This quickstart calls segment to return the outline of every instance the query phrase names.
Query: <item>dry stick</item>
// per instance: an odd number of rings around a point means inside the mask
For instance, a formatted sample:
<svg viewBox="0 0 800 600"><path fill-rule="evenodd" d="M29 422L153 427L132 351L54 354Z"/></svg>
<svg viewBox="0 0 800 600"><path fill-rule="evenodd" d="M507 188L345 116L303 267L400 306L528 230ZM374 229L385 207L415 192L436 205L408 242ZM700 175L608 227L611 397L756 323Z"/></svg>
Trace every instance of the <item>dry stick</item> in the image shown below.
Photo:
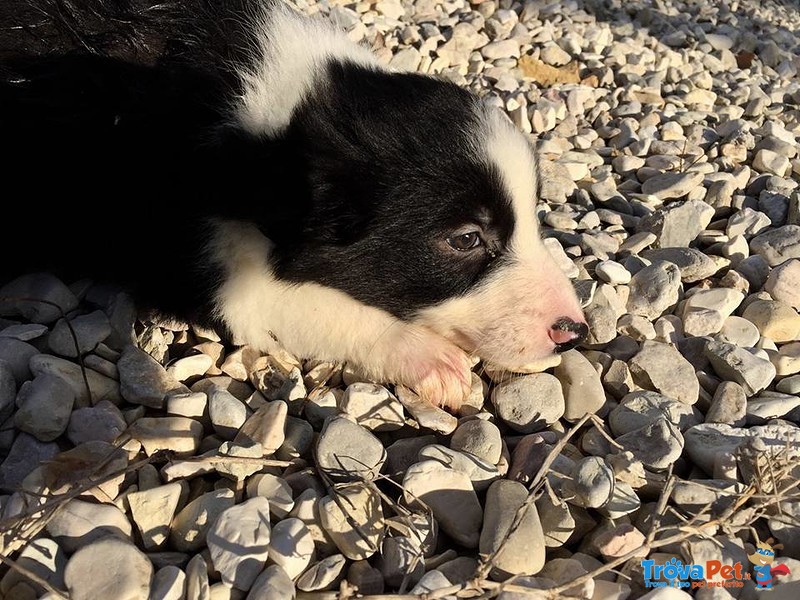
<svg viewBox="0 0 800 600"><path fill-rule="evenodd" d="M90 404L93 405L91 391L85 366L83 356L81 352L76 334L70 322L67 318L61 306L54 302L35 298L25 297L0 297L0 302L5 301L11 301L34 302L46 304L54 307L58 310L66 325L70 333L81 370L83 381L86 389Z"/></svg>

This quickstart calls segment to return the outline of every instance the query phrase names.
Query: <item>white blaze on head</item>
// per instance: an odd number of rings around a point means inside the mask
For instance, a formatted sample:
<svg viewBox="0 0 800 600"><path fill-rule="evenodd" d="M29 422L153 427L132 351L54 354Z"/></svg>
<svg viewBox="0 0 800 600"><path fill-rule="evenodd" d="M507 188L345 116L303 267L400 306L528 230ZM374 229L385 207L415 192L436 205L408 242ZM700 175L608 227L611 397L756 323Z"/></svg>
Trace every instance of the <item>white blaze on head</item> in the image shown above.
<svg viewBox="0 0 800 600"><path fill-rule="evenodd" d="M414 320L436 331L486 360L509 370L520 369L552 354L556 347L550 336L551 327L563 316L577 322L585 321L571 283L555 262L541 240L535 211L538 175L534 150L525 138L503 115L495 111L485 115L483 159L499 173L514 216L513 230L501 267L475 288L460 297L451 299L421 311Z"/></svg>
<svg viewBox="0 0 800 600"><path fill-rule="evenodd" d="M238 126L255 135L277 135L289 125L295 109L316 85L320 84L319 78L324 77L326 68L331 59L352 63L375 69L381 68L375 57L366 49L352 42L329 22L317 19L303 17L281 2L266 3L259 13L251 16L252 26L256 33L252 43L251 64L238 73L243 89L242 95L234 103L233 116Z"/></svg>

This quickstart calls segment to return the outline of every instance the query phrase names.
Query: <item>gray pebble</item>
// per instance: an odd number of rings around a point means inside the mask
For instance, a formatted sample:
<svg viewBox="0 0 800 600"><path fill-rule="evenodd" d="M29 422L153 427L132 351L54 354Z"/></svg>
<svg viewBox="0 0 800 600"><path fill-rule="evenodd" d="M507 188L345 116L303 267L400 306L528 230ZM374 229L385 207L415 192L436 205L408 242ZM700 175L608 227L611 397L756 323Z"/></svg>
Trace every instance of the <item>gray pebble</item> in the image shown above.
<svg viewBox="0 0 800 600"><path fill-rule="evenodd" d="M485 517L480 537L479 551L483 554L489 554L499 549L501 543L508 537L502 549L495 557L494 566L489 576L496 581L502 581L515 575L537 573L545 563L545 544L544 535L535 504L528 505L518 527L509 535L510 530L518 511L528 497L528 489L518 481L500 480L493 483L487 492Z"/></svg>
<svg viewBox="0 0 800 600"><path fill-rule="evenodd" d="M102 342L110 335L112 330L108 317L101 311L97 310L91 313L73 318L69 322L77 340L78 350L81 355L91 351L96 347L98 343ZM48 338L48 345L53 352L62 356L73 358L77 356L73 337L66 320L61 319L56 324Z"/></svg>
<svg viewBox="0 0 800 600"><path fill-rule="evenodd" d="M514 430L523 433L530 433L540 430L557 421L563 415L565 407L561 385L558 379L546 373L536 373L514 378L503 382L496 386L492 393L492 402L497 410L497 415Z"/></svg>
<svg viewBox="0 0 800 600"><path fill-rule="evenodd" d="M626 304L628 312L636 315L640 315L653 320L672 310L679 300L682 289L680 272L677 266L669 262L659 262L642 269L635 274L630 283L630 294Z"/></svg>
<svg viewBox="0 0 800 600"><path fill-rule="evenodd" d="M481 459L492 465L498 464L502 449L502 441L499 429L491 422L480 419L474 419L465 422L458 427L451 436L451 449L461 452L468 453Z"/></svg>
<svg viewBox="0 0 800 600"><path fill-rule="evenodd" d="M649 467L656 470L666 469L678 459L683 451L684 443L683 437L678 429L664 417L659 417L648 425L618 437L616 441L633 454L636 458Z"/></svg>
<svg viewBox="0 0 800 600"><path fill-rule="evenodd" d="M43 374L28 382L21 387L17 396L17 409L14 422L17 428L30 434L45 442L54 440L66 430L75 400L75 394L71 387L62 379L53 375Z"/></svg>
<svg viewBox="0 0 800 600"><path fill-rule="evenodd" d="M636 391L628 394L621 400L619 405L612 409L608 417L608 424L614 434L618 436L640 429L658 417L666 418L681 431L685 430L703 421L702 415L696 408L653 391Z"/></svg>
<svg viewBox="0 0 800 600"><path fill-rule="evenodd" d="M62 282L52 275L44 273L35 273L21 276L0 288L0 298L8 298L0 301L0 316L20 316L33 323L48 324L77 308L78 300L69 288ZM41 303L35 300L47 301Z"/></svg>
<svg viewBox="0 0 800 600"><path fill-rule="evenodd" d="M630 360L629 366L634 382L644 388L659 392L669 397L690 405L698 401L699 385L696 378L694 367L671 345L646 339L642 345L640 352Z"/></svg>
<svg viewBox="0 0 800 600"><path fill-rule="evenodd" d="M344 416L335 416L326 422L320 434L315 453L317 465L335 479L345 481L363 477L371 480L379 473L386 458L386 453L380 441L366 429Z"/></svg>

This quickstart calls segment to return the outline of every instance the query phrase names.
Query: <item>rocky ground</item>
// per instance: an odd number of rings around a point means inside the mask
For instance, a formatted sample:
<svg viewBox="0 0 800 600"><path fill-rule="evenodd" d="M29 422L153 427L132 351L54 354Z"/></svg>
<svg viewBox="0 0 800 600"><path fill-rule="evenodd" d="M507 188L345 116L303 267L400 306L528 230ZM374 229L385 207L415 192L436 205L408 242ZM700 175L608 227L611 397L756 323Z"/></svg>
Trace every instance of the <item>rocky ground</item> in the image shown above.
<svg viewBox="0 0 800 600"><path fill-rule="evenodd" d="M578 287L592 331L589 341L546 372L513 377L478 368L470 402L455 416L419 403L411 392L365 381L341 366L224 347L212 332L139 318L128 296L103 288L37 274L0 289L0 372L0 529L3 560L0 594L4 599L228 599L337 598L399 593L417 597L586 598L800 598L800 332L799 49L800 11L792 2L733 0L438 1L338 2L300 4L306 13L325 13L393 67L442 75L474 91L538 139L545 174L540 212L547 244ZM752 575L748 554L770 536L783 545L775 562L790 568L767 593L745 578L741 586L649 590L642 559L659 564L739 564Z"/></svg>

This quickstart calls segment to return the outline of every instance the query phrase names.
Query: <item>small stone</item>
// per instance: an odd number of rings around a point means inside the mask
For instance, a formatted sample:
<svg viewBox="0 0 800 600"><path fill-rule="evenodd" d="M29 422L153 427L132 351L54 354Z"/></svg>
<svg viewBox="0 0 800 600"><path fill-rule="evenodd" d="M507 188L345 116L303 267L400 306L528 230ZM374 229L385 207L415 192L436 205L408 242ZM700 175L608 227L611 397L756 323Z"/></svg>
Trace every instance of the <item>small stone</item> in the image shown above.
<svg viewBox="0 0 800 600"><path fill-rule="evenodd" d="M487 492L485 517L480 536L479 550L481 554L491 554L500 549L494 559L490 577L498 582L517 575L529 575L539 572L545 561L545 544L544 535L535 504L528 504L517 528L509 534L519 509L525 504L528 497L528 489L522 484L516 481L500 480L493 483Z"/></svg>
<svg viewBox="0 0 800 600"><path fill-rule="evenodd" d="M782 177L791 171L791 166L789 158L767 149L760 149L755 155L752 165L754 169L762 173L770 173Z"/></svg>
<svg viewBox="0 0 800 600"><path fill-rule="evenodd" d="M345 481L363 477L374 479L379 472L386 458L386 453L380 441L366 429L344 416L336 416L327 421L320 434L316 450L317 466L339 481Z"/></svg>
<svg viewBox="0 0 800 600"><path fill-rule="evenodd" d="M571 480L565 482L562 491L572 504L586 508L595 508L605 505L612 495L614 487L614 473L602 458L593 456L585 458L578 462Z"/></svg>
<svg viewBox="0 0 800 600"><path fill-rule="evenodd" d="M222 580L226 585L242 590L249 590L266 563L271 537L268 499L261 497L254 497L234 506L230 506L220 512L207 534L207 544L214 569L219 572Z"/></svg>
<svg viewBox="0 0 800 600"><path fill-rule="evenodd" d="M38 354L30 358L30 371L35 376L46 374L57 376L67 383L72 389L75 395L75 406L80 407L89 406L103 400L118 404L120 400L120 387L117 382L89 369L85 371L86 379L88 383L88 391L81 367L73 362L57 357L45 354Z"/></svg>
<svg viewBox="0 0 800 600"><path fill-rule="evenodd" d="M728 288L713 288L715 289L700 290L688 297L684 305L684 310L685 314L691 311L699 309L709 309L717 311L725 318L729 317L741 303L744 298L743 294L736 290Z"/></svg>
<svg viewBox="0 0 800 600"><path fill-rule="evenodd" d="M168 537L171 522L183 491L183 486L176 482L128 494L127 499L134 522L139 530L145 550L152 550L158 548L164 544Z"/></svg>
<svg viewBox="0 0 800 600"><path fill-rule="evenodd" d="M476 456L435 444L425 446L419 450L418 457L420 461L429 459L438 461L443 465L468 476L476 491L481 491L487 488L495 480L502 476L494 463L490 463ZM416 462L416 457L411 463ZM395 469L389 472L396 472Z"/></svg>
<svg viewBox="0 0 800 600"><path fill-rule="evenodd" d="M119 409L109 401L101 401L92 407L80 408L73 411L70 416L66 432L68 439L76 446L89 441L96 440L113 443L121 433L125 431L128 425Z"/></svg>
<svg viewBox="0 0 800 600"><path fill-rule="evenodd" d="M515 58L520 58L520 50L519 41L512 39L508 39L506 40L492 42L484 46L480 51L484 58L489 60L493 60L512 57Z"/></svg>
<svg viewBox="0 0 800 600"><path fill-rule="evenodd" d="M479 419L475 419L464 423L457 428L451 437L451 449L471 454L480 458L492 465L497 464L500 460L502 448L502 441L500 431L493 423Z"/></svg>
<svg viewBox="0 0 800 600"><path fill-rule="evenodd" d="M48 324L77 308L78 300L69 288L62 282L52 275L44 273L35 273L22 276L1 287L0 292L0 316L20 316L33 323Z"/></svg>
<svg viewBox="0 0 800 600"><path fill-rule="evenodd" d="M660 261L666 261L674 264L680 269L681 279L684 283L690 283L702 280L715 274L721 267L708 256L695 248L677 247L663 248L650 249L642 252L641 256L653 262Z"/></svg>
<svg viewBox="0 0 800 600"><path fill-rule="evenodd" d="M425 573L423 576L411 590L410 594L420 597L453 585L441 572L436 569L434 569Z"/></svg>
<svg viewBox="0 0 800 600"><path fill-rule="evenodd" d="M583 354L576 350L571 350L561 354L562 361L554 370L554 374L561 384L565 405L564 417L567 421L574 422L580 419L587 413L596 413L603 405L606 399L599 373Z"/></svg>
<svg viewBox="0 0 800 600"><path fill-rule="evenodd" d="M676 247L686 247L708 226L715 212L711 206L699 200L688 200L684 202L670 204L641 219L637 226L637 231L648 231L657 235L658 244L661 248ZM684 179L676 180L680 183L695 181L697 177L693 179ZM699 181L702 181L702 174L694 174L695 176L699 175ZM681 191L686 188L681 188L676 191Z"/></svg>
<svg viewBox="0 0 800 600"><path fill-rule="evenodd" d="M643 316L651 320L656 319L667 312L671 311L678 302L682 288L681 283L681 275L677 266L668 262L659 262L643 268L634 275L629 285L630 293L627 302L627 309L629 313Z"/></svg>
<svg viewBox="0 0 800 600"><path fill-rule="evenodd" d="M598 549L602 556L607 559L611 559L623 556L645 544L645 536L637 529L633 525L626 523L622 523L614 528L604 532L597 537L596 542ZM647 548L642 548L642 556L646 556L647 552Z"/></svg>
<svg viewBox="0 0 800 600"><path fill-rule="evenodd" d="M127 541L131 540L132 528L125 514L116 506L109 504L97 504L74 499L67 502L46 525L47 532L66 552L71 553L108 536L113 536Z"/></svg>
<svg viewBox="0 0 800 600"><path fill-rule="evenodd" d="M613 408L608 416L608 424L613 433L618 436L637 430L652 422L658 417L663 417L667 419L681 431L685 430L703 421L702 415L696 408L674 399L652 391L636 391L628 394L620 401L619 405Z"/></svg>
<svg viewBox="0 0 800 600"><path fill-rule="evenodd" d="M766 337L777 343L788 342L800 339L800 315L790 306L782 302L767 300L756 300L747 305L741 316L752 322L758 329L762 336Z"/></svg>
<svg viewBox="0 0 800 600"><path fill-rule="evenodd" d="M297 588L305 592L333 590L337 586L343 576L347 563L346 558L340 554L335 554L325 558L313 565L297 580Z"/></svg>
<svg viewBox="0 0 800 600"><path fill-rule="evenodd" d="M0 338L0 364L4 363L11 372L18 386L31 378L30 361L32 357L41 353L37 348L25 342L10 338Z"/></svg>
<svg viewBox="0 0 800 600"><path fill-rule="evenodd" d="M458 421L456 417L424 400L411 390L403 386L397 385L395 391L400 402L413 418L416 420L420 427L424 428L447 435L453 432L458 425Z"/></svg>
<svg viewBox="0 0 800 600"><path fill-rule="evenodd" d="M203 435L203 427L201 423L195 420L184 417L149 417L138 419L129 429L130 436L140 442L146 454L150 456L161 450L168 450L182 456L190 455L198 449Z"/></svg>
<svg viewBox="0 0 800 600"><path fill-rule="evenodd" d="M250 374L250 380L256 389L260 391L268 401L283 400L290 404L303 400L307 394L300 369L284 362L280 361L274 356L267 356L256 360L252 366L253 370Z"/></svg>
<svg viewBox="0 0 800 600"><path fill-rule="evenodd" d="M25 342L39 338L49 331L47 326L38 324L19 324L15 325L11 325L0 329L0 338L11 338Z"/></svg>
<svg viewBox="0 0 800 600"><path fill-rule="evenodd" d="M380 571L372 566L365 560L357 560L350 567L347 574L347 581L358 589L360 593L367 594L381 594L384 590L384 584L383 577Z"/></svg>
<svg viewBox="0 0 800 600"><path fill-rule="evenodd" d="M576 524L569 507L564 500L554 504L550 497L545 494L540 497L536 502L537 511L542 527L545 545L547 547L561 547L569 540L575 529Z"/></svg>
<svg viewBox="0 0 800 600"><path fill-rule="evenodd" d="M168 374L166 370L155 360L149 355L135 346L129 345L123 351L117 364L120 380L120 391L124 399L130 403L142 405L153 408L163 408L165 395L175 390L188 391L184 387Z"/></svg>
<svg viewBox="0 0 800 600"><path fill-rule="evenodd" d="M666 469L680 457L684 444L683 437L677 427L663 417L659 417L654 421L641 428L618 437L616 441L633 454L636 458L649 467L656 470Z"/></svg>
<svg viewBox="0 0 800 600"><path fill-rule="evenodd" d="M511 379L498 384L492 392L492 402L497 410L497 415L514 430L523 433L531 433L542 429L556 422L564 414L565 406L560 382L557 378L546 373L535 373Z"/></svg>
<svg viewBox="0 0 800 600"><path fill-rule="evenodd" d="M796 450L800 441L800 432L796 426L779 421L764 425L758 425L747 428L733 427L727 424L709 423L700 424L687 430L685 437L687 454L692 463L700 468L709 475L713 474L715 466L720 460L733 455L737 448L752 438L757 439L767 448L775 452L789 450L789 455L795 459L800 455Z"/></svg>
<svg viewBox="0 0 800 600"><path fill-rule="evenodd" d="M186 598L201 600L211 600L210 589L208 575L209 566L201 554L196 554L188 563L185 569L186 577L185 590Z"/></svg>
<svg viewBox="0 0 800 600"><path fill-rule="evenodd" d="M305 571L314 559L315 551L314 541L306 525L299 518L286 518L274 525L269 543L269 557L272 562L281 566L290 578L295 578Z"/></svg>
<svg viewBox="0 0 800 600"><path fill-rule="evenodd" d="M762 256L770 266L777 266L789 259L800 258L800 225L786 225L752 238L750 245L751 252Z"/></svg>
<svg viewBox="0 0 800 600"><path fill-rule="evenodd" d="M261 446L263 456L269 456L275 453L284 443L286 439L286 426L288 411L288 404L283 401L274 401L261 406L240 428L234 439L234 443L239 444L257 443Z"/></svg>
<svg viewBox="0 0 800 600"><path fill-rule="evenodd" d="M639 353L630 360L629 366L633 381L644 388L653 390L690 405L698 401L699 388L693 367L673 346L650 340L645 340L642 345Z"/></svg>
<svg viewBox="0 0 800 600"><path fill-rule="evenodd" d="M403 49L394 54L389 64L390 68L400 71L416 71L421 61L421 56L420 51L413 47L402 48Z"/></svg>
<svg viewBox="0 0 800 600"><path fill-rule="evenodd" d="M93 350L99 343L104 341L113 332L108 318L104 312L98 310L91 313L79 316L69 321L72 333L64 319L59 320L48 337L48 345L53 352L65 357L74 358L78 355L75 348L75 341L72 336L73 331L77 339L78 351L82 355Z"/></svg>
<svg viewBox="0 0 800 600"><path fill-rule="evenodd" d="M392 431L400 428L406 423L402 405L385 387L377 384L356 382L346 388L339 405L341 411L352 416L360 425L372 431Z"/></svg>
<svg viewBox="0 0 800 600"><path fill-rule="evenodd" d="M785 418L786 414L800 407L800 397L787 394L782 394L775 392L765 392L758 397L750 398L746 405L746 420L748 424L762 424L773 419Z"/></svg>
<svg viewBox="0 0 800 600"><path fill-rule="evenodd" d="M206 394L202 392L180 392L178 393L169 393L166 397L166 412L171 415L182 416L191 418L200 419L207 415L208 405L208 398Z"/></svg>
<svg viewBox="0 0 800 600"><path fill-rule="evenodd" d="M330 496L323 497L319 502L319 518L322 526L345 557L352 560L360 560L369 558L379 549L384 532L385 524L380 495L365 483L352 483L336 488L337 500ZM359 531L354 530L353 523L358 523Z"/></svg>
<svg viewBox="0 0 800 600"><path fill-rule="evenodd" d="M626 284L630 282L631 274L622 264L607 259L606 261L600 261L595 267L595 272L598 276L602 280L613 285Z"/></svg>
<svg viewBox="0 0 800 600"><path fill-rule="evenodd" d="M206 536L219 515L225 510L234 505L234 493L229 489L223 488L203 494L188 504L176 514L172 522L170 533L170 545L176 550L182 552L197 552L206 545Z"/></svg>
<svg viewBox="0 0 800 600"><path fill-rule="evenodd" d="M379 564L384 581L391 587L399 587L405 579L412 585L421 579L425 571L425 565L420 559L420 548L417 542L406 536L395 535L391 537L385 537L382 544L380 560Z"/></svg>
<svg viewBox="0 0 800 600"><path fill-rule="evenodd" d="M42 463L49 461L61 450L55 442L42 442L27 433L21 433L17 435L0 466L0 488L10 493L16 491L27 476Z"/></svg>
<svg viewBox="0 0 800 600"><path fill-rule="evenodd" d="M96 600L100 598L131 599L145 599L149 597L151 580L153 576L153 566L146 556L130 542L114 537L107 537L94 542L79 549L72 556L66 566L64 578L71 600Z"/></svg>
<svg viewBox="0 0 800 600"><path fill-rule="evenodd" d="M294 600L296 592L294 584L291 579L279 565L271 565L260 573L253 583L252 587L245 600L258 600L267 599Z"/></svg>
<svg viewBox="0 0 800 600"><path fill-rule="evenodd" d="M792 375L794 376L787 377L778 382L776 386L776 391L791 394L800 394L800 375Z"/></svg>
<svg viewBox="0 0 800 600"><path fill-rule="evenodd" d="M764 285L763 289L769 293L774 300L787 304L796 310L800 310L800 260L795 259L789 260L773 269Z"/></svg>
<svg viewBox="0 0 800 600"><path fill-rule="evenodd" d="M743 347L755 347L761 337L757 327L750 321L741 317L735 316L729 316L724 322L716 338L719 341L728 343Z"/></svg>
<svg viewBox="0 0 800 600"><path fill-rule="evenodd" d="M571 58L570 54L554 43L551 43L542 48L540 54L540 60L547 64L554 66L563 66L570 62Z"/></svg>
<svg viewBox="0 0 800 600"><path fill-rule="evenodd" d="M33 435L38 439L45 442L53 441L57 438L66 430L75 399L75 394L69 384L59 377L47 374L43 374L22 385L17 396L17 402L18 408L14 416L14 423L17 428Z"/></svg>
<svg viewBox="0 0 800 600"><path fill-rule="evenodd" d="M707 412L705 421L709 423L724 423L736 426L744 426L747 404L747 398L744 391L741 386L734 382L730 381L724 381L720 383L715 392L710 406Z"/></svg>
<svg viewBox="0 0 800 600"><path fill-rule="evenodd" d="M284 479L268 473L260 473L254 475L248 479L246 488L248 497L251 498L258 496L266 498L269 503L269 508L270 514L274 516L277 521L286 517L294 507L294 501L291 487Z"/></svg>
<svg viewBox="0 0 800 600"><path fill-rule="evenodd" d="M646 194L653 195L662 200L679 198L684 196L692 190L702 184L703 178L703 174L696 172L685 172L683 173L666 173L649 178L642 185L642 193Z"/></svg>
<svg viewBox="0 0 800 600"><path fill-rule="evenodd" d="M586 568L577 560L569 558L556 558L548 561L543 568L538 574L538 577L545 578L553 581L558 585L566 584L579 578L588 572ZM589 579L582 584L567 588L564 592L564 597L592 598L595 586L594 579Z"/></svg>
<svg viewBox="0 0 800 600"><path fill-rule="evenodd" d="M768 360L763 359L742 348L722 342L710 341L706 344L705 354L711 363L716 373L724 379L740 384L748 397L754 395L768 386L772 381L776 374L775 366Z"/></svg>
<svg viewBox="0 0 800 600"><path fill-rule="evenodd" d="M151 588L149 600L183 600L186 576L184 572L176 566L172 565L168 565L158 570L155 574Z"/></svg>
<svg viewBox="0 0 800 600"><path fill-rule="evenodd" d="M207 354L199 353L181 358L170 364L167 370L167 374L177 381L182 382L194 377L202 376L211 368L214 363L213 358Z"/></svg>
<svg viewBox="0 0 800 600"><path fill-rule="evenodd" d="M213 385L207 393L209 417L216 433L225 440L233 440L247 419L249 411L246 405L227 390Z"/></svg>
<svg viewBox="0 0 800 600"><path fill-rule="evenodd" d="M458 543L468 548L474 548L478 546L480 525L483 519L483 512L470 480L465 474L448 468L436 460L427 460L413 465L406 471L402 484L406 503L410 506L417 506L417 499L423 502L431 511L442 529Z"/></svg>

